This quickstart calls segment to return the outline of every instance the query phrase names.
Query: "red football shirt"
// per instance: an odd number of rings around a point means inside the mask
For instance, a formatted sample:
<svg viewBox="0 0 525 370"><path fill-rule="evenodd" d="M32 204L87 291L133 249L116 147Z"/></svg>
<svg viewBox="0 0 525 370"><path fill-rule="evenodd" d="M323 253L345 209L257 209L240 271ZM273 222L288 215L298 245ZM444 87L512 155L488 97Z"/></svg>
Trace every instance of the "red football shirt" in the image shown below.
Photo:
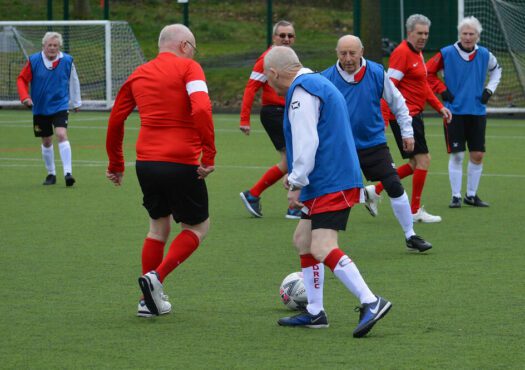
<svg viewBox="0 0 525 370"><path fill-rule="evenodd" d="M124 121L136 106L138 107L141 124L136 146L137 160L171 162L194 165L201 163L205 165L213 165L216 152L214 141L214 131L211 104L207 91L204 73L200 65L192 59L178 57L170 52L161 53L153 60L139 67L131 74L118 93L109 120L106 147L110 162L108 170L112 172L122 172L124 168L124 159L122 151L122 143L124 135Z"/></svg>
<svg viewBox="0 0 525 370"><path fill-rule="evenodd" d="M417 51L404 39L399 46L392 52L389 61L388 75L394 84L404 97L411 116L415 116L423 111L427 101L438 113L443 107L443 106L433 93L427 81L427 70L422 52ZM382 104L383 117L389 117L389 120L395 120L395 116L389 110L387 105L383 99Z"/></svg>
<svg viewBox="0 0 525 370"><path fill-rule="evenodd" d="M240 117L241 117L240 126L250 126L250 118L252 106L257 92L261 87L263 88L262 97L262 105L265 106L270 105L285 106L285 99L277 94L269 85L265 76L264 75L264 58L271 48L270 47L258 58L254 66L247 84L245 88L243 97Z"/></svg>

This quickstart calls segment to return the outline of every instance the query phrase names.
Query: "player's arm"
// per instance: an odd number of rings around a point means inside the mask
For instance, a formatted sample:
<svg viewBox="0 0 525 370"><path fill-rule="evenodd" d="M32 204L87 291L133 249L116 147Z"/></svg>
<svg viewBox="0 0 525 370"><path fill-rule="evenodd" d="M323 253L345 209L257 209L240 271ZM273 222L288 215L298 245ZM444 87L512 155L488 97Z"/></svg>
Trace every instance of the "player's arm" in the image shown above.
<svg viewBox="0 0 525 370"><path fill-rule="evenodd" d="M436 112L440 113L444 119L447 123L450 123L452 119L452 114L450 110L444 106L434 94L427 81L425 79L426 91L426 100L431 106L433 108L437 111Z"/></svg>
<svg viewBox="0 0 525 370"><path fill-rule="evenodd" d="M495 91L500 82L502 73L502 68L498 63L496 58L490 51L488 69L489 76L489 80L481 98L483 104L486 104L492 95Z"/></svg>
<svg viewBox="0 0 525 370"><path fill-rule="evenodd" d="M313 171L315 164L315 158L319 142L317 127L319 119L320 99L306 92L302 87L298 86L294 90L288 110L288 117L290 122L292 134L292 149L293 154L292 165L292 171L288 177L288 200L290 208L301 208L303 205L299 200L301 188L309 184L308 176Z"/></svg>
<svg viewBox="0 0 525 370"><path fill-rule="evenodd" d="M440 51L429 60L428 60L426 64L427 72L427 80L429 85L434 93L442 94L443 100L452 102L453 98L452 94L448 90L446 86L440 78L439 79L438 73L443 70L444 65L442 55Z"/></svg>
<svg viewBox="0 0 525 370"><path fill-rule="evenodd" d="M254 66L244 90L241 108L240 119L240 130L248 136L250 132L250 123L251 111L256 94L263 86L267 80L264 74L264 58L260 57L256 62Z"/></svg>
<svg viewBox="0 0 525 370"><path fill-rule="evenodd" d="M121 88L117 96L109 118L106 140L106 149L109 160L109 163L106 175L116 185L120 185L122 177L125 167L122 147L124 135L124 125L125 121L136 105L132 92L130 79Z"/></svg>
<svg viewBox="0 0 525 370"><path fill-rule="evenodd" d="M412 152L414 148L414 137L412 123L412 118L406 105L405 99L385 73L384 80L383 99L395 116L396 120L399 124L403 141L403 149L407 152Z"/></svg>
<svg viewBox="0 0 525 370"><path fill-rule="evenodd" d="M289 183L302 188L310 183L308 177L313 170L315 163L315 157L319 142L317 127L319 117L320 99L306 92L301 86L295 88L288 111L288 117L290 121L292 134L293 162L293 169L288 178Z"/></svg>
<svg viewBox="0 0 525 370"><path fill-rule="evenodd" d="M29 84L32 79L32 75L31 66L29 60L28 60L19 75L17 79L17 88L20 100L25 106L30 107L34 104L33 103L31 97L29 93Z"/></svg>
<svg viewBox="0 0 525 370"><path fill-rule="evenodd" d="M398 49L395 49L391 56L389 60L389 67L386 73L387 78L391 81L393 85L397 88L404 76L406 68L406 58L405 54ZM381 101L381 111L383 118L385 122L385 126L387 126L392 113L386 101L383 98Z"/></svg>
<svg viewBox="0 0 525 370"><path fill-rule="evenodd" d="M77 111L81 106L82 105L80 89L80 84L77 72L74 64L73 62L71 71L69 84L70 88L70 100L72 104L75 111Z"/></svg>
<svg viewBox="0 0 525 370"><path fill-rule="evenodd" d="M189 68L186 78L186 90L190 99L191 107L191 113L194 124L200 136L202 144L202 150L201 165L198 171L202 178L214 170L214 162L216 153L214 129L212 114L212 108L205 79L204 72L198 63L192 63Z"/></svg>

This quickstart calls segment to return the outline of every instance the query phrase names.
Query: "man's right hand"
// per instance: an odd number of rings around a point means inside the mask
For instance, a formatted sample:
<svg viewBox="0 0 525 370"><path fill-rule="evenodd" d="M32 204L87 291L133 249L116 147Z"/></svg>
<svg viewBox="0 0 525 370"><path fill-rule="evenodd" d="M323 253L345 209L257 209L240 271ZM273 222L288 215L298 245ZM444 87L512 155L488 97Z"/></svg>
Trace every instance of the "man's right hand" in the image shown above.
<svg viewBox="0 0 525 370"><path fill-rule="evenodd" d="M108 169L106 172L106 176L108 179L109 180L115 184L115 186L119 186L122 184L123 174L122 172L110 172Z"/></svg>
<svg viewBox="0 0 525 370"><path fill-rule="evenodd" d="M21 103L24 105L28 108L31 108L33 106L33 102L31 98L27 98Z"/></svg>
<svg viewBox="0 0 525 370"><path fill-rule="evenodd" d="M249 136L250 134L250 126L248 125L241 125L240 127L241 133L242 131L245 135Z"/></svg>

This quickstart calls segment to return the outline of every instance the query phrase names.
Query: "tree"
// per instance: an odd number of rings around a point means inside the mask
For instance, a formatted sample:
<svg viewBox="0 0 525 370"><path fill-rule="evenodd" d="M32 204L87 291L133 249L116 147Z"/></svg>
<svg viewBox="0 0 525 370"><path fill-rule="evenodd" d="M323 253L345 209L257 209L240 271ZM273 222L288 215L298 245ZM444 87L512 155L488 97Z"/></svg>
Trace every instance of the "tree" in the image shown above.
<svg viewBox="0 0 525 370"><path fill-rule="evenodd" d="M74 9L73 15L74 19L89 19L91 14L89 0L75 0Z"/></svg>
<svg viewBox="0 0 525 370"><path fill-rule="evenodd" d="M367 0L365 1L361 1L361 22L360 36L365 48L364 55L366 58L382 64L382 53L381 30L381 0Z"/></svg>

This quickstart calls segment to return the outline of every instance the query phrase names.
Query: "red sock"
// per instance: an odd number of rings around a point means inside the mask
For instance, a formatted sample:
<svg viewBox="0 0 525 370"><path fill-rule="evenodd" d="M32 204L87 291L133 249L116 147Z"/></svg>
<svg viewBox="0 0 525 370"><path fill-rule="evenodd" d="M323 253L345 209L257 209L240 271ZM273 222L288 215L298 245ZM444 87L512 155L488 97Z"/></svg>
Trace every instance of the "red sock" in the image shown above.
<svg viewBox="0 0 525 370"><path fill-rule="evenodd" d="M306 268L314 266L319 263L311 254L307 254L303 255L300 255L300 258L301 268Z"/></svg>
<svg viewBox="0 0 525 370"><path fill-rule="evenodd" d="M251 194L256 197L259 197L262 192L280 179L281 179L284 174L279 167L276 165L266 171L266 172L259 180L250 190Z"/></svg>
<svg viewBox="0 0 525 370"><path fill-rule="evenodd" d="M166 256L156 270L159 276L159 279L162 283L166 276L182 263L196 250L200 243L199 239L195 233L189 230L183 230L172 242Z"/></svg>
<svg viewBox="0 0 525 370"><path fill-rule="evenodd" d="M426 178L427 174L427 170L415 169L413 176L412 192L411 203L411 209L413 214L419 210L421 202L421 197Z"/></svg>
<svg viewBox="0 0 525 370"><path fill-rule="evenodd" d="M411 166L407 163L397 169L398 176L402 179L412 174L414 171ZM375 188L375 190L376 194L380 194L384 189L382 183L378 183Z"/></svg>
<svg viewBox="0 0 525 370"><path fill-rule="evenodd" d="M142 252L142 274L146 274L146 273L156 269L161 263L163 258L165 242L147 237L144 241Z"/></svg>
<svg viewBox="0 0 525 370"><path fill-rule="evenodd" d="M341 249L337 248L335 248L327 255L323 263L333 271L336 267L339 261L345 254Z"/></svg>

